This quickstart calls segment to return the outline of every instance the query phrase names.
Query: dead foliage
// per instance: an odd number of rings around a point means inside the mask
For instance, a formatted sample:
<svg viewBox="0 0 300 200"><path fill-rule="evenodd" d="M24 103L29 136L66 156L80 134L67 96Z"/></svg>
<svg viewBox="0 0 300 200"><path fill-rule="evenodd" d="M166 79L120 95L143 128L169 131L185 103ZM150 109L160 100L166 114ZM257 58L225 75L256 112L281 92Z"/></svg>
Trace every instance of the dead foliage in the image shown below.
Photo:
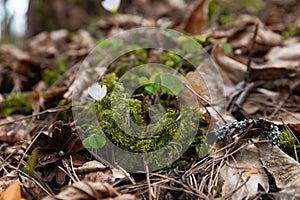
<svg viewBox="0 0 300 200"><path fill-rule="evenodd" d="M280 1L270 0L265 2L265 15L256 16L250 13L236 13L237 17L224 25L211 23L213 1L203 0L196 1L182 0L171 1L147 0L129 1L129 5L121 8L122 12L112 15L107 13L87 30L81 29L74 33L66 29L41 32L25 41L23 49L10 45L0 45L0 199L42 199L46 200L81 199L112 199L116 200L135 199L299 199L300 183L299 147L300 135L300 67L300 20L297 1ZM210 58L199 65L196 69L186 68L179 61L169 60L180 66L175 69L185 77L189 90L198 97L199 102L203 107L200 124L204 126L214 125L217 120L219 125L206 134L215 136L216 143L208 144L209 150L206 156L190 159L186 153L178 159L183 165L173 166L154 172L149 172L147 163L143 163L145 170L137 173L129 173L115 163L111 164L86 150L81 142L82 127L78 127L70 114L73 94L79 94L83 99L87 97L87 89L91 81L101 79L104 74L113 72L124 73L137 63L159 61L164 52L160 50L147 50L145 54L130 53L119 59L107 70L101 65L89 69L90 63L84 60L92 52L97 54L98 36L106 38L120 32L134 28L155 26L163 30L170 28L189 34L207 51ZM181 100L188 102L191 94L185 93ZM144 39L154 38L149 32ZM122 71L126 61L129 67ZM145 98L144 102L154 100Z"/></svg>

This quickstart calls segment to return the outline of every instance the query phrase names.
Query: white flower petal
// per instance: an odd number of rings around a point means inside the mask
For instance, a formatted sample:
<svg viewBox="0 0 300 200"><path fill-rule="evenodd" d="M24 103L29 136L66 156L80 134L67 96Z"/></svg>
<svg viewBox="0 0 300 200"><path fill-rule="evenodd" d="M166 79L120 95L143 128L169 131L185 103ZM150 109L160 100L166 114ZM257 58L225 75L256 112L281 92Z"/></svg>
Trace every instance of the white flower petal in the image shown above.
<svg viewBox="0 0 300 200"><path fill-rule="evenodd" d="M106 95L107 89L105 85L102 88L99 84L95 83L97 84L94 84L88 88L88 93L93 99L97 100L101 100Z"/></svg>
<svg viewBox="0 0 300 200"><path fill-rule="evenodd" d="M108 11L112 11L111 12L113 11L116 12L120 5L121 0L103 0L102 3L103 8Z"/></svg>
<svg viewBox="0 0 300 200"><path fill-rule="evenodd" d="M99 96L100 98L101 99L105 97L107 90L106 85L104 85L101 89Z"/></svg>

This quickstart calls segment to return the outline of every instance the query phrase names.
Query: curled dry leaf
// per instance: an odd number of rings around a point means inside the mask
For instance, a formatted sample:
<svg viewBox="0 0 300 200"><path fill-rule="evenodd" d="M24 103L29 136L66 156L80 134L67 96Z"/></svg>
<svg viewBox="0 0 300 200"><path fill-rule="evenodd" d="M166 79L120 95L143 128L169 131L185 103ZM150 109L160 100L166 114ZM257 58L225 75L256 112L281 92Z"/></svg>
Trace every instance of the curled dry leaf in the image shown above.
<svg viewBox="0 0 300 200"><path fill-rule="evenodd" d="M216 30L209 30L212 32L208 34L214 39L219 40L225 37L235 50L238 48L245 50L249 50L253 41L254 29L255 25L258 24L258 31L255 44L254 51L268 51L270 47L279 45L283 42L283 38L278 34L274 32L265 27L258 17L247 15L242 15L236 19L233 23L223 26Z"/></svg>
<svg viewBox="0 0 300 200"><path fill-rule="evenodd" d="M81 167L74 169L79 178L83 181L88 182L104 182L113 183L115 178L114 177L112 169L109 167L105 166L101 163L97 161L91 161L84 163Z"/></svg>
<svg viewBox="0 0 300 200"><path fill-rule="evenodd" d="M187 20L185 26L184 30L189 33L198 34L200 33L207 28L208 16L208 0L200 0L195 6Z"/></svg>
<svg viewBox="0 0 300 200"><path fill-rule="evenodd" d="M43 32L30 39L27 45L27 49L32 55L46 58L50 58L54 56L64 56L62 55L71 56L82 56L86 55L95 47L97 43L95 39L88 32L84 30L79 30L77 35L74 37L72 37L70 32L65 29L62 29L54 31L48 32Z"/></svg>
<svg viewBox="0 0 300 200"><path fill-rule="evenodd" d="M45 200L71 200L69 199L76 200L91 200L95 199L112 200L133 200L137 199L132 195L126 194L123 195L117 192L112 186L107 183L91 182L77 182L69 186L67 186L62 189L60 193L54 196L48 196L42 199Z"/></svg>
<svg viewBox="0 0 300 200"><path fill-rule="evenodd" d="M257 88L259 85L260 87L273 90L277 90L281 88L287 90L293 90L300 91L300 83L299 79L300 75L298 66L285 65L287 63L282 63L284 65L277 65L281 63L278 63L274 65L270 63L266 63L261 65L257 65L255 64L251 65L251 73L250 80L255 82ZM244 80L246 75L247 66L243 63L238 61L233 58L226 55L223 48L221 44L216 44L213 49L212 54L214 60L221 72L223 80L225 87L225 93L227 94L231 92L238 83Z"/></svg>
<svg viewBox="0 0 300 200"><path fill-rule="evenodd" d="M297 44L292 44L288 46L282 47L277 46L272 48L265 57L268 61L274 60L281 60L298 61L299 63L300 55L300 43L295 43Z"/></svg>
<svg viewBox="0 0 300 200"><path fill-rule="evenodd" d="M212 52L212 56L219 69L223 79L224 84L230 89L231 88L244 79L247 67L246 66L246 65L231 58L227 56L226 55L224 49L221 44L216 44L213 49Z"/></svg>

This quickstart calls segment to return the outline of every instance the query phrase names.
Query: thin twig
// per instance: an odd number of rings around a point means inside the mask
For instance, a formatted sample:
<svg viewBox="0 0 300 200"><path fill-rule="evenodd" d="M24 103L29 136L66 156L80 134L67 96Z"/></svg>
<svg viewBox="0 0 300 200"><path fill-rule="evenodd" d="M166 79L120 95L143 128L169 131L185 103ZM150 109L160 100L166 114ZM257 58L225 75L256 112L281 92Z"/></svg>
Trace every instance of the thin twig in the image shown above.
<svg viewBox="0 0 300 200"><path fill-rule="evenodd" d="M63 171L66 175L68 175L71 180L75 183L76 181L73 177L69 172L69 170L67 170L60 166L58 166L59 169Z"/></svg>
<svg viewBox="0 0 300 200"><path fill-rule="evenodd" d="M49 109L46 110L38 113L27 116L21 117L17 119L12 120L4 123L0 123L0 126L2 126L15 123L15 122L20 121L27 119L29 119L33 117L39 116L43 114L49 113L53 113L63 111L68 109L72 106L68 105L67 106L63 106L55 108Z"/></svg>
<svg viewBox="0 0 300 200"><path fill-rule="evenodd" d="M31 177L27 174L20 170L20 169L13 166L9 164L7 165L21 174L36 184L49 195L49 194L54 195L54 193L49 186L45 183L39 180L41 182L36 181L35 179ZM39 179L39 178L35 176L35 178Z"/></svg>
<svg viewBox="0 0 300 200"><path fill-rule="evenodd" d="M233 191L224 196L223 199L231 199L233 194L235 193L241 188L249 181L251 177L249 177L251 176L247 177L246 181L244 182L233 190Z"/></svg>
<svg viewBox="0 0 300 200"><path fill-rule="evenodd" d="M136 183L134 179L130 176L131 175L127 173L129 172L125 172L127 171L121 167L121 166L116 163L115 164L120 171L130 180L133 185L136 185Z"/></svg>
<svg viewBox="0 0 300 200"><path fill-rule="evenodd" d="M283 120L281 117L280 119L283 124L285 128L288 132L289 134L290 132L291 136L293 136L295 140L296 140L299 145L300 145L300 143L297 137L290 128L288 125L287 127L287 125Z"/></svg>
<svg viewBox="0 0 300 200"><path fill-rule="evenodd" d="M194 195L199 196L197 197L202 198L208 200L209 198L204 194L200 191L195 188L188 186L181 182L176 180L176 179L163 175L156 173L152 173L151 175L157 176L162 178L167 179L177 184L182 186L184 189L194 192Z"/></svg>
<svg viewBox="0 0 300 200"><path fill-rule="evenodd" d="M39 132L31 142L28 147L27 147L20 160L17 167L19 169L21 162L24 158L24 157L27 153L31 147L37 139L42 133L42 130L47 126L44 126L41 130L40 132L39 130Z"/></svg>
<svg viewBox="0 0 300 200"><path fill-rule="evenodd" d="M76 179L77 182L81 181L80 180L77 175L74 169L73 161L72 156L73 155L70 155L71 169L75 179Z"/></svg>
<svg viewBox="0 0 300 200"><path fill-rule="evenodd" d="M148 188L148 194L149 200L152 200L152 197L156 198L155 197L155 196L152 189L150 179L149 173L149 169L148 165L144 160L144 165L146 173L146 180Z"/></svg>
<svg viewBox="0 0 300 200"><path fill-rule="evenodd" d="M246 83L250 82L252 70L251 72L251 63L253 58L255 43L258 31L258 24L255 24L255 28L254 33L252 40L252 42L249 54L249 58L247 62L247 70L245 80Z"/></svg>

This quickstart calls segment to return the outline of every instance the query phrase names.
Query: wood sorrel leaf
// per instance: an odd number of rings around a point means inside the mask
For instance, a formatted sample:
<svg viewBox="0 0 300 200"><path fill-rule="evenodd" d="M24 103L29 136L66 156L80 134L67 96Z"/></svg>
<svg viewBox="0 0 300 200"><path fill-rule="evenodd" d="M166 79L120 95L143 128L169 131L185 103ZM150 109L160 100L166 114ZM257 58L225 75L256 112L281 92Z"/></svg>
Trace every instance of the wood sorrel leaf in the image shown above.
<svg viewBox="0 0 300 200"><path fill-rule="evenodd" d="M106 144L106 140L105 139L102 135L95 133L96 134L91 134L88 138L84 139L82 143L85 148L101 148Z"/></svg>
<svg viewBox="0 0 300 200"><path fill-rule="evenodd" d="M154 83L152 84L151 84L145 87L145 90L152 93L157 92L159 88L159 84L158 83Z"/></svg>
<svg viewBox="0 0 300 200"><path fill-rule="evenodd" d="M144 77L140 77L139 80L138 80L140 84L146 85L151 83L149 79L148 78L143 76Z"/></svg>
<svg viewBox="0 0 300 200"><path fill-rule="evenodd" d="M162 86L168 89L169 90L175 95L179 94L184 88L184 86L180 79L179 79L175 76L174 76L171 74L163 74L159 77L161 78L161 82Z"/></svg>
<svg viewBox="0 0 300 200"><path fill-rule="evenodd" d="M89 144L90 144L92 148L101 148L106 144L106 140L105 139L102 135L98 134L93 134L89 136Z"/></svg>

